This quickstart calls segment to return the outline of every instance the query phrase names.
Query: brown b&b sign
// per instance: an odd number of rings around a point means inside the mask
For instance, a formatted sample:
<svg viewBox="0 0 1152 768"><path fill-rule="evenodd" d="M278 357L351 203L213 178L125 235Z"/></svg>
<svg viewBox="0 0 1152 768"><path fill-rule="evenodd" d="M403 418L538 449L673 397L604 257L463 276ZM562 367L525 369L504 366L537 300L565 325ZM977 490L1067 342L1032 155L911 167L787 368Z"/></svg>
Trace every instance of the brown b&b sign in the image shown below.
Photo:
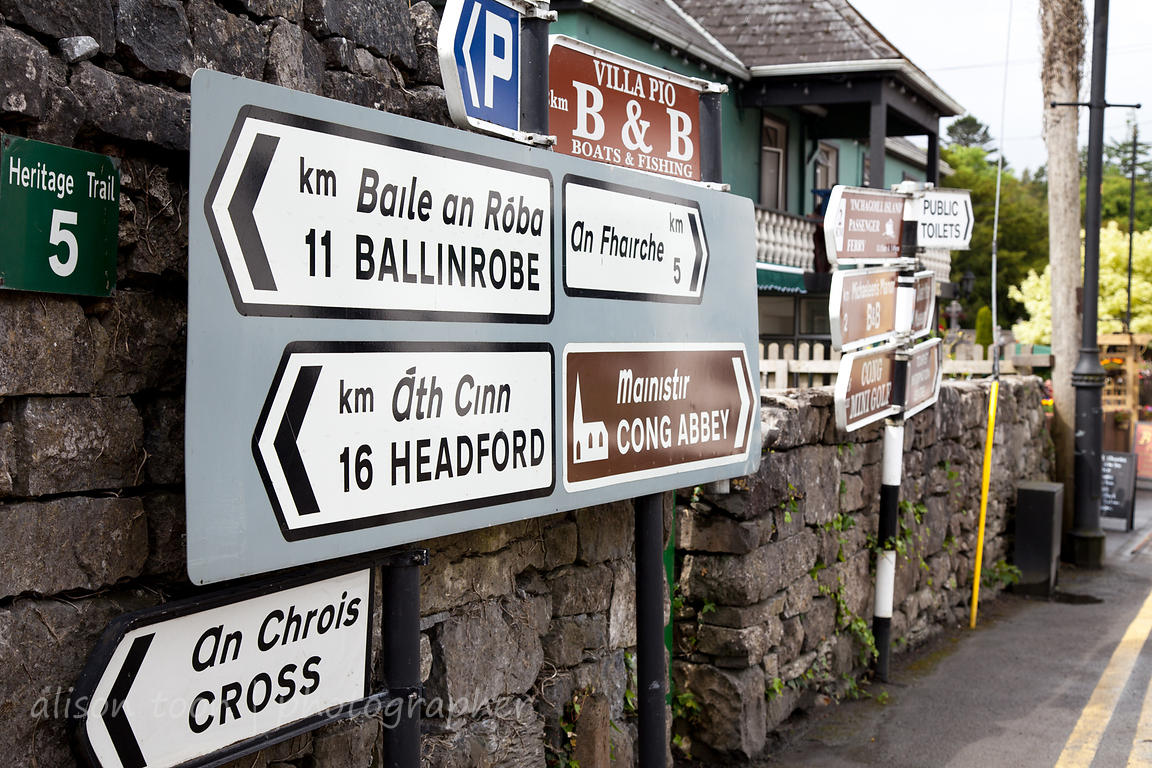
<svg viewBox="0 0 1152 768"><path fill-rule="evenodd" d="M562 35L550 36L549 69L549 129L557 138L555 152L690 181L700 181L700 93L720 86L658 68Z"/></svg>

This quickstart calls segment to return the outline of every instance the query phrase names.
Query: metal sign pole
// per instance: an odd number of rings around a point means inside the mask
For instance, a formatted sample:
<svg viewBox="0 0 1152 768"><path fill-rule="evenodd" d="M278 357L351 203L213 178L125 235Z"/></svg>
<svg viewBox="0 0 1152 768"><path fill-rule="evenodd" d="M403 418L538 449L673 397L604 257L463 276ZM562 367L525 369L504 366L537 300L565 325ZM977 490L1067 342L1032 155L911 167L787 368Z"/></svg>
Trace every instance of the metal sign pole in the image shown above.
<svg viewBox="0 0 1152 768"><path fill-rule="evenodd" d="M873 632L878 654L876 669L877 679L888 683L891 642L891 623L894 595L896 558L895 541L898 533L899 497L902 478L902 467L905 424L903 410L907 377L907 355L898 353L895 361L892 400L902 410L886 420L883 439L882 474L878 527L878 539L884 551L877 557L873 626Z"/></svg>
<svg viewBox="0 0 1152 768"><path fill-rule="evenodd" d="M394 717L385 717L381 741L384 767L389 768L419 768L421 756L420 723L421 689L420 668L420 587L419 567L428 564L428 549L401 552L381 566L382 605L381 634L381 676L383 684L392 696L391 701L400 702Z"/></svg>
<svg viewBox="0 0 1152 768"><path fill-rule="evenodd" d="M663 621L663 506L661 494L651 494L635 498L636 602L637 638L638 735L638 766L648 768L664 764L666 749L664 742L666 731L665 706L667 671L665 663Z"/></svg>
<svg viewBox="0 0 1152 768"><path fill-rule="evenodd" d="M664 624L663 499L662 494L650 494L634 499L635 517L637 653L638 717L637 755L639 768L653 768L665 765L667 749L666 736L666 697L668 673L664 645ZM722 152L720 93L706 93L700 95L701 139L701 181L721 183L722 179Z"/></svg>

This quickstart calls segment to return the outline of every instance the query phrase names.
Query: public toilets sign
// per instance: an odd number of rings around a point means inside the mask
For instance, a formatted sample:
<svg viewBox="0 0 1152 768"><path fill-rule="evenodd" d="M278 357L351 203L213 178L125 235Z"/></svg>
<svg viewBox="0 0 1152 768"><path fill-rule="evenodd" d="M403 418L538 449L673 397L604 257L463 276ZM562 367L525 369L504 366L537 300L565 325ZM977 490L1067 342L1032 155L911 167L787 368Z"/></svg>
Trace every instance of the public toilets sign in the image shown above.
<svg viewBox="0 0 1152 768"><path fill-rule="evenodd" d="M751 202L731 195L202 70L193 78L188 379L186 445L189 575L204 584L753 472L759 463L753 217ZM685 443L652 444L653 471L638 471L631 463L647 438L631 425L654 414L621 407L592 414L613 440L628 438L628 461L586 459L580 470L595 481L569 483L561 462L575 446L563 362L579 359L588 344L602 345L603 360L625 345L660 345L659 364L643 367L645 377L693 377L673 401L665 398L669 418L684 419ZM581 392L589 405L616 399L622 367L614 365L612 375L580 377ZM716 351L722 380L712 387L698 364L705 350ZM725 253L723 269L707 256Z"/></svg>

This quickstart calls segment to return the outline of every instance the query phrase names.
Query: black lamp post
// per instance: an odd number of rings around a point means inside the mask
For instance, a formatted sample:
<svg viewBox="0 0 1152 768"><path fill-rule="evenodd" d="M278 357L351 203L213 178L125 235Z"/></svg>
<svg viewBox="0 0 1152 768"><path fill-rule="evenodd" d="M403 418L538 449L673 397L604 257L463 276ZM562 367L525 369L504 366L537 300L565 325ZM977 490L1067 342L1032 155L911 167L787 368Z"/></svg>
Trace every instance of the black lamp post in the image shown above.
<svg viewBox="0 0 1152 768"><path fill-rule="evenodd" d="M971 270L967 270L964 274L961 281L961 296L967 298L974 290L975 276Z"/></svg>
<svg viewBox="0 0 1152 768"><path fill-rule="evenodd" d="M1102 159L1105 100L1105 75L1109 0L1096 0L1094 12L1089 130L1085 214L1085 255L1083 293L1082 338L1079 360L1071 376L1075 391L1074 506L1073 529L1070 534L1073 560L1080 567L1101 568L1104 552L1104 537L1100 522L1102 424L1102 391L1105 381L1105 372L1100 363L1097 339L1097 324L1099 277L1099 243L1101 212Z"/></svg>

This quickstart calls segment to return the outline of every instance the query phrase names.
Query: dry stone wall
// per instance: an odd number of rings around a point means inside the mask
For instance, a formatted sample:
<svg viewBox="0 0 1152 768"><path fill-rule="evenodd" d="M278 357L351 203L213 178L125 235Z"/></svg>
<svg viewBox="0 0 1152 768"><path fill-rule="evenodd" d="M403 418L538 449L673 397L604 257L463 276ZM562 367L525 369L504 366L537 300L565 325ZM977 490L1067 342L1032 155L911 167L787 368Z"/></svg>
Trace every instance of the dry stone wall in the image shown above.
<svg viewBox="0 0 1152 768"><path fill-rule="evenodd" d="M762 408L763 460L758 474L732 482L728 494L702 489L677 507L678 580L675 590L675 641L673 671L677 742L684 751L725 764L762 756L775 730L794 713L859 693L859 681L871 657L874 564L881 478L881 424L848 435L835 429L830 391L809 390L766 395ZM945 383L937 406L909 419L906 425L892 633L895 653L917 644L944 627L967 623L974 561L989 383ZM1009 515L1018 482L1048 478L1053 460L1037 378L1008 377L1000 389L986 527L982 599L992 598L1003 585L1011 530Z"/></svg>
<svg viewBox="0 0 1152 768"><path fill-rule="evenodd" d="M70 689L105 626L114 616L196 593L184 573L183 436L187 290L188 160L191 74L201 66L441 124L449 123L434 45L439 18L430 4L381 0L0 0L0 131L115 156L122 165L117 288L107 300L0 291L0 743L12 768L73 766L63 719ZM425 766L535 766L579 752L583 765L632 765L631 733L624 697L635 640L631 506L623 503L427 542L433 560L422 572L422 674L426 690ZM377 766L383 716L331 726L236 761L244 767Z"/></svg>
<svg viewBox="0 0 1152 768"><path fill-rule="evenodd" d="M12 768L73 766L63 715L69 691L103 629L114 616L198 593L185 576L183 444L187 275L189 121L191 74L206 67L446 125L448 118L435 52L438 15L427 2L343 0L0 0L0 131L115 156L122 165L117 288L106 300L0 290L0 743ZM422 676L425 686L425 766L537 766L571 758L583 766L634 765L634 567L631 505L619 503L426 542L432 563L422 570ZM680 724L696 747L736 755L757 753L768 729L804 698L797 692L764 699L770 681L800 679L835 650L835 669L854 670L854 647L834 633L841 617L821 586L836 587L851 610L866 616L868 602L866 541L879 484L877 433L869 430L842 446L830 429L827 396L807 393L765 405L765 468L729 496L705 496L683 508L675 679L682 692L694 692L701 710ZM970 506L982 403L979 390L949 389L938 417L921 416L910 434L908 499L925 500L928 576L914 566L901 570L899 635L915 639L937 621L956 617L972 533L954 495ZM235 764L247 768L378 766L382 716L337 724L266 749ZM1030 421L1034 386L1019 386L1005 418L1004 444L1020 445L1039 434ZM1021 477L1044 471L1026 451L1011 454ZM991 557L997 557L1004 488L993 506ZM851 530L829 530L846 512L859 520ZM946 461L960 474L962 490L952 493ZM808 575L818 562L828 565L814 581Z"/></svg>

